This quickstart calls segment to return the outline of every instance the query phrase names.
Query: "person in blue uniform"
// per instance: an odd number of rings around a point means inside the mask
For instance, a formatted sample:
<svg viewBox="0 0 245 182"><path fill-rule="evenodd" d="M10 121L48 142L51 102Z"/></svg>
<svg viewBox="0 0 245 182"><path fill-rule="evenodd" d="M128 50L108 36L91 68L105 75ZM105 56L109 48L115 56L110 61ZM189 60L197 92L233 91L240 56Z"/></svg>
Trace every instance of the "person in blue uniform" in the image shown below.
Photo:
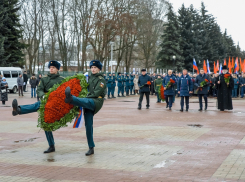
<svg viewBox="0 0 245 182"><path fill-rule="evenodd" d="M126 82L126 96L129 96L130 84L130 78L128 73L126 76L126 80L125 78Z"/></svg>
<svg viewBox="0 0 245 182"><path fill-rule="evenodd" d="M146 69L143 69L141 70L142 74L139 78L138 81L138 85L140 89L139 91L140 93L139 101L138 105L138 109L141 110L143 98L144 95L146 95L146 99L147 103L146 105L146 109L149 109L150 105L149 106L150 102L149 98L150 92L150 85L147 84L148 80L151 84L151 78L150 76L146 74Z"/></svg>
<svg viewBox="0 0 245 182"><path fill-rule="evenodd" d="M164 77L162 84L164 88L165 91L164 92L165 97L166 101L166 108L170 107L169 108L170 111L172 107L173 97L175 93L174 86L175 88L176 82L176 77L172 74L172 70L168 70L168 74ZM174 80L175 82L174 84L170 85L167 87L167 85L170 81L170 79Z"/></svg>
<svg viewBox="0 0 245 182"><path fill-rule="evenodd" d="M133 93L134 81L133 83L134 77L134 75L132 73L130 76L130 95L134 95Z"/></svg>
<svg viewBox="0 0 245 182"><path fill-rule="evenodd" d="M117 98L114 96L116 84L116 76L114 72L112 75L112 85L111 92L112 98Z"/></svg>
<svg viewBox="0 0 245 182"><path fill-rule="evenodd" d="M123 76L124 84L123 91L126 95L126 79L127 75L126 72Z"/></svg>
<svg viewBox="0 0 245 182"><path fill-rule="evenodd" d="M108 99L111 99L110 95L112 94L112 88L113 80L111 74L112 73L108 73L107 81L108 95Z"/></svg>
<svg viewBox="0 0 245 182"><path fill-rule="evenodd" d="M202 97L204 98L205 104L205 110L207 110L208 102L208 98L207 100L208 94L208 86L210 82L210 80L207 74L204 73L204 69L202 67L200 70L200 74L196 77L195 81L195 85L197 89L198 89L197 94L199 98L199 111L202 111L203 110ZM200 84L204 81L205 81L206 78L208 81L207 85L206 85L203 87L200 86Z"/></svg>
<svg viewBox="0 0 245 182"><path fill-rule="evenodd" d="M120 72L119 71L117 79L118 83L117 82L118 90L118 97L122 97L120 95L120 92L122 96L125 97L124 94L123 90L124 90L123 86L124 82L124 80Z"/></svg>
<svg viewBox="0 0 245 182"><path fill-rule="evenodd" d="M183 112L184 104L184 100L185 98L186 106L186 111L188 111L189 107L189 97L192 92L193 88L193 83L191 77L186 73L188 73L186 69L184 69L183 72L182 76L179 78L178 83L178 93L180 94L181 100L181 107L180 111Z"/></svg>

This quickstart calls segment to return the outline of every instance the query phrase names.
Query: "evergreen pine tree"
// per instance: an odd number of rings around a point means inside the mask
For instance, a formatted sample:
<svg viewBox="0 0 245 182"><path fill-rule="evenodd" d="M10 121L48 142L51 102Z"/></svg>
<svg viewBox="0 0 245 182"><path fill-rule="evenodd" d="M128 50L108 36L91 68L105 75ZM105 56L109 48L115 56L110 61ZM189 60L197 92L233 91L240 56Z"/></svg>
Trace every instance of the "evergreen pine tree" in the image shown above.
<svg viewBox="0 0 245 182"><path fill-rule="evenodd" d="M184 64L183 61L182 52L180 47L181 37L179 31L179 27L177 19L177 17L173 11L173 8L171 4L169 4L167 16L168 21L164 26L164 32L162 36L161 35L162 41L161 45L160 43L161 50L158 55L158 60L159 60L157 64L158 67L163 67L167 68L180 70L182 69ZM173 56L176 56L176 60L173 59Z"/></svg>
<svg viewBox="0 0 245 182"><path fill-rule="evenodd" d="M3 22L3 26L0 33L3 38L4 36L4 54L2 59L1 60L2 65L7 66L22 66L23 64L23 59L24 53L23 55L22 50L25 46L26 45L18 41L21 37L21 26L19 22L19 16L17 13L20 7L19 8L18 0L2 0L2 4L4 9L3 14L3 19L7 20ZM3 60L7 58L6 62Z"/></svg>

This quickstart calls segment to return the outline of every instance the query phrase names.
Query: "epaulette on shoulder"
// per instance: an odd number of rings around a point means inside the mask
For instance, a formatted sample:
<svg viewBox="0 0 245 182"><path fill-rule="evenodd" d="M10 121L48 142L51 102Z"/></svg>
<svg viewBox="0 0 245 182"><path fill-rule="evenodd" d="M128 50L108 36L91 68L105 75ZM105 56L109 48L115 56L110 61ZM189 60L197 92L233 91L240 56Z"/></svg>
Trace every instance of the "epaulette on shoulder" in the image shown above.
<svg viewBox="0 0 245 182"><path fill-rule="evenodd" d="M103 77L101 76L97 77L100 79L103 79Z"/></svg>
<svg viewBox="0 0 245 182"><path fill-rule="evenodd" d="M62 76L58 76L60 77L64 79L66 78Z"/></svg>

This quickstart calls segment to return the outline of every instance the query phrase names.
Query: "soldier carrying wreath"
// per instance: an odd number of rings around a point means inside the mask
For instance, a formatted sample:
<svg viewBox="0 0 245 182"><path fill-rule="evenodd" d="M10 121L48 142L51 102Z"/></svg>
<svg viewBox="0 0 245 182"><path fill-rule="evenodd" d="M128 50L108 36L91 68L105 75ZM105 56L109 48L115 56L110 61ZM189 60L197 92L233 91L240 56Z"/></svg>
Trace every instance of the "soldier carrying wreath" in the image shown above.
<svg viewBox="0 0 245 182"><path fill-rule="evenodd" d="M106 88L106 83L100 70L102 69L102 65L100 61L94 60L90 62L90 66L92 74L88 81L88 86L89 92L88 94L87 88L87 84L86 79L84 75L76 75L69 78L64 78L59 75L58 71L60 68L60 63L52 60L48 65L50 72L47 77L43 77L38 85L37 94L41 99L40 101L30 105L23 105L19 106L15 98L12 103L13 110L12 112L13 116L31 113L34 112L39 112L38 126L44 129L49 144L49 148L43 153L55 152L55 145L53 136L52 132L62 127L67 126L67 122L71 122L78 113L78 108L84 108L84 114L87 140L89 148L88 152L84 155L89 155L94 154L93 127L93 116L102 108L103 104L104 92ZM52 106L54 98L57 104L53 105ZM52 114L52 112L57 112L57 114Z"/></svg>

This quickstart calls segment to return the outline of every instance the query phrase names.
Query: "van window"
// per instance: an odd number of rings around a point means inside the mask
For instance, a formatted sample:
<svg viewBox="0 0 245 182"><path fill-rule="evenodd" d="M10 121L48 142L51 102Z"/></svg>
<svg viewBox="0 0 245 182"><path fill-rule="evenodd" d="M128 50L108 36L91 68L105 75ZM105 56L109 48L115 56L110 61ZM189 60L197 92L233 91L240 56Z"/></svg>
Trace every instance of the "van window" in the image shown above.
<svg viewBox="0 0 245 182"><path fill-rule="evenodd" d="M3 71L3 76L6 78L11 78L10 73L10 71Z"/></svg>
<svg viewBox="0 0 245 182"><path fill-rule="evenodd" d="M16 71L11 71L12 77L13 78L17 78L18 76L18 72Z"/></svg>

